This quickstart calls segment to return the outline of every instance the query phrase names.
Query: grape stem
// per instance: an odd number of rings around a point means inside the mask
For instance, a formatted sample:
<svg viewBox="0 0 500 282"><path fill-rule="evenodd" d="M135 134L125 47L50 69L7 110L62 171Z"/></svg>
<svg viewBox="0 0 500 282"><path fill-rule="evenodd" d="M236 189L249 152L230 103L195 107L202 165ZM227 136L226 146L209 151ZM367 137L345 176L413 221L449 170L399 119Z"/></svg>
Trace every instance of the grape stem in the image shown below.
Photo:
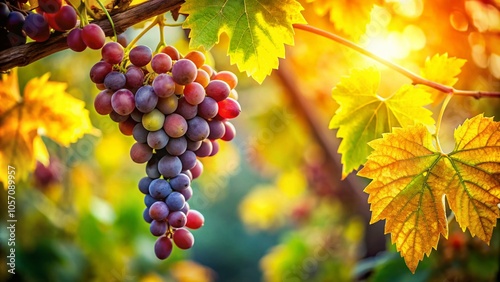
<svg viewBox="0 0 500 282"><path fill-rule="evenodd" d="M113 31L115 43L118 39L116 31L113 21L109 13L104 5L100 0L96 0L105 14L109 21L112 29Z"/></svg>
<svg viewBox="0 0 500 282"><path fill-rule="evenodd" d="M160 15L155 18L151 24L150 24L141 31L127 46L126 50L124 51L126 52L130 51L131 48L137 43L139 39L143 37L146 33L160 22L159 18L161 17L162 19L162 16Z"/></svg>
<svg viewBox="0 0 500 282"><path fill-rule="evenodd" d="M401 74L411 79L414 85L420 84L430 87L446 94L473 97L477 99L485 97L491 97L500 98L500 92L485 91L463 90L456 89L450 86L447 86L425 78L414 73L405 68L379 56L352 42L342 37L327 31L305 24L294 24L293 28L303 30L326 38L334 41L352 49L376 61Z"/></svg>

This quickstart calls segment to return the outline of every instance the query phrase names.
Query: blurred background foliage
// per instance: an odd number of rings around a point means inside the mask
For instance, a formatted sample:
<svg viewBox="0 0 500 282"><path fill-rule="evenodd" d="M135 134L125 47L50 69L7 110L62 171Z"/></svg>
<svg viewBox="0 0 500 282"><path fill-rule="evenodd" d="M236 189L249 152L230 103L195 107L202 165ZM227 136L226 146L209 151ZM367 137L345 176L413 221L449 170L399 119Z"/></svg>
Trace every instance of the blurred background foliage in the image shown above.
<svg viewBox="0 0 500 282"><path fill-rule="evenodd" d="M190 205L205 214L206 224L202 229L194 231L196 245L189 251L174 250L172 257L165 261L156 260L153 251L154 239L142 218L143 198L137 188L138 180L144 176L144 166L135 164L128 158L133 139L122 135L113 121L97 114L93 108L93 99L98 91L88 78L89 69L101 57L98 51L73 52L63 51L20 69L18 73L21 88L32 78L51 72L50 80L67 82L70 95L86 102L93 125L101 131L98 136L88 135L66 148L44 138L50 154L50 163L47 167L39 163L28 179L18 184L16 194L16 276L8 275L6 261L7 245L0 245L0 281L13 281L280 281L499 281L500 232L497 227L489 246L465 233L452 221L448 240L442 239L438 246L412 276L383 233L383 224L369 225L369 209L363 189L367 181L352 175L342 182L335 132L328 130L328 123L337 107L331 96L331 89L350 68L373 64L370 60L344 47L311 34L296 31L295 46L287 48L287 57L263 84L259 85L231 66L225 52L227 43L225 39L206 55L217 70L228 69L239 75L238 94L244 112L234 121L238 134L233 142L223 144L218 155L204 161L205 172L193 185L195 193ZM418 73L426 58L438 53L468 59L456 88L500 91L500 1L430 1L418 0L338 1L302 0L303 13L309 24L340 34L381 55ZM451 147L453 129L466 118L484 112L486 116L500 116L499 99L454 98L445 115L443 128ZM382 73L381 95L390 94L409 80L379 65ZM167 28L167 42L187 53L186 33L177 28ZM5 193L1 193L0 242L7 242ZM138 43L156 47L159 31L153 30ZM141 29L130 29L125 34L131 40ZM435 113L439 107L430 106Z"/></svg>

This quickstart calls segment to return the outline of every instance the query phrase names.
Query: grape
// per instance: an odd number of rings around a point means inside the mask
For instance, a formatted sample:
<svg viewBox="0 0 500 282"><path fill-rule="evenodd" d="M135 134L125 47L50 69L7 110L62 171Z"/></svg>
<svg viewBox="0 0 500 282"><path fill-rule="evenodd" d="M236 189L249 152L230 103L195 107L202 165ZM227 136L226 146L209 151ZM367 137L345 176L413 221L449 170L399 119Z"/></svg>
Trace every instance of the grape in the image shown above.
<svg viewBox="0 0 500 282"><path fill-rule="evenodd" d="M145 222L150 223L154 220L150 217L149 212L149 208L147 207L148 208L144 209L143 213L143 217L144 221L147 221Z"/></svg>
<svg viewBox="0 0 500 282"><path fill-rule="evenodd" d="M188 130L186 131L186 135L190 140L195 141L199 141L204 139L207 138L210 132L209 126L206 120L202 118L197 116L187 121L188 125Z"/></svg>
<svg viewBox="0 0 500 282"><path fill-rule="evenodd" d="M207 72L201 69L198 69L197 71L197 75L195 79L195 83L196 82L202 85L204 89L207 86L210 81L210 77Z"/></svg>
<svg viewBox="0 0 500 282"><path fill-rule="evenodd" d="M130 156L132 160L136 163L145 163L149 161L151 159L152 155L152 150L147 144L141 143L134 143L131 148L130 152Z"/></svg>
<svg viewBox="0 0 500 282"><path fill-rule="evenodd" d="M147 143L151 148L156 149L161 149L168 145L166 143L170 143L168 135L166 134L164 130L160 129L160 130L152 132L149 132L147 136Z"/></svg>
<svg viewBox="0 0 500 282"><path fill-rule="evenodd" d="M220 71L211 78L214 80L221 80L227 83L230 88L230 89L234 89L237 85L238 83L238 79L235 74L229 71Z"/></svg>
<svg viewBox="0 0 500 282"><path fill-rule="evenodd" d="M27 36L38 42L42 42L48 39L50 35L50 28L48 22L41 14L31 13L25 18L22 28L25 32Z"/></svg>
<svg viewBox="0 0 500 282"><path fill-rule="evenodd" d="M205 64L199 68L203 70L208 74L209 78L210 78L214 75L214 71L212 67L208 65Z"/></svg>
<svg viewBox="0 0 500 282"><path fill-rule="evenodd" d="M111 103L111 99L113 92L114 91L108 90L104 90L100 92L99 92L95 98L94 101L94 107L97 113L101 115L106 115L110 114L113 110Z"/></svg>
<svg viewBox="0 0 500 282"><path fill-rule="evenodd" d="M118 35L117 42L121 44L119 45L122 45L122 47L127 47L128 43L127 42L127 38L125 34L123 33Z"/></svg>
<svg viewBox="0 0 500 282"><path fill-rule="evenodd" d="M179 60L180 58L180 54L176 48L172 46L165 46L161 51L161 53L164 53L170 56L172 60Z"/></svg>
<svg viewBox="0 0 500 282"><path fill-rule="evenodd" d="M148 177L145 177L141 178L138 184L138 187L141 192L142 193L147 195L149 192L149 186L150 184L154 179Z"/></svg>
<svg viewBox="0 0 500 282"><path fill-rule="evenodd" d="M194 237L192 233L188 230L184 228L180 228L176 230L175 231L173 235L173 240L175 244L175 245L181 249L187 249L191 248L194 244Z"/></svg>
<svg viewBox="0 0 500 282"><path fill-rule="evenodd" d="M168 207L170 211L179 211L183 207L185 203L185 199L183 195L180 193L176 191L175 191L171 193L170 193L165 200L165 202Z"/></svg>
<svg viewBox="0 0 500 282"><path fill-rule="evenodd" d="M109 115L110 119L117 123L126 121L129 117L129 115L121 115L119 114L113 110Z"/></svg>
<svg viewBox="0 0 500 282"><path fill-rule="evenodd" d="M0 26L4 26L7 24L7 20L10 13L10 9L9 8L5 3L1 2L0 3Z"/></svg>
<svg viewBox="0 0 500 282"><path fill-rule="evenodd" d="M137 107L130 115L133 120L140 123L142 122L142 119L143 113L141 113L141 112L137 110Z"/></svg>
<svg viewBox="0 0 500 282"><path fill-rule="evenodd" d="M198 108L196 105L192 105L186 101L185 97L182 97L178 99L178 103L177 108L175 112L179 114L185 118L186 120L194 118L197 114Z"/></svg>
<svg viewBox="0 0 500 282"><path fill-rule="evenodd" d="M106 62L102 61L100 61L93 65L90 71L90 77L92 81L93 82L97 84L98 83L104 83L104 80L107 75L112 71L113 67L112 65ZM68 36L68 41L72 32L79 29L73 29Z"/></svg>
<svg viewBox="0 0 500 282"><path fill-rule="evenodd" d="M13 33L18 34L22 34L23 25L25 21L25 18L23 14L17 11L13 11L9 13L7 20L6 26L7 30Z"/></svg>
<svg viewBox="0 0 500 282"><path fill-rule="evenodd" d="M185 138L184 137L181 137L177 138L171 138L166 146L166 149L169 154L175 156L179 156L185 152L187 148L187 142Z"/></svg>
<svg viewBox="0 0 500 282"><path fill-rule="evenodd" d="M151 67L153 71L159 74L169 72L172 67L172 61L171 57L164 53L159 53L155 55L154 56L151 61Z"/></svg>
<svg viewBox="0 0 500 282"><path fill-rule="evenodd" d="M187 219L186 215L181 211L180 210L178 211L171 212L167 218L168 222L169 225L175 228L180 228L185 226Z"/></svg>
<svg viewBox="0 0 500 282"><path fill-rule="evenodd" d="M62 5L62 1L60 0L38 0L38 3L39 7L43 12L51 14L55 13L59 11Z"/></svg>
<svg viewBox="0 0 500 282"><path fill-rule="evenodd" d="M152 51L148 46L140 45L133 48L132 49L129 54L129 59L132 64L138 67L142 67L145 66L151 61L152 57Z"/></svg>
<svg viewBox="0 0 500 282"><path fill-rule="evenodd" d="M218 114L222 117L227 119L231 119L236 117L240 114L241 110L239 103L235 100L231 98L228 98L218 102L219 110Z"/></svg>
<svg viewBox="0 0 500 282"><path fill-rule="evenodd" d="M180 211L184 213L186 216L190 208L188 201L187 203L187 198L185 204L183 207Z"/></svg>
<svg viewBox="0 0 500 282"><path fill-rule="evenodd" d="M158 170L158 164L159 160L153 153L153 156L148 162L146 166L146 173L148 177L155 179L159 178L161 175Z"/></svg>
<svg viewBox="0 0 500 282"><path fill-rule="evenodd" d="M201 145L199 149L195 151L196 156L201 157L205 157L209 156L212 152L213 146L210 140L206 139L204 140L203 140Z"/></svg>
<svg viewBox="0 0 500 282"><path fill-rule="evenodd" d="M153 220L156 220L161 221L166 220L167 217L169 213L169 209L166 203L162 201L155 201L149 208L149 214Z"/></svg>
<svg viewBox="0 0 500 282"><path fill-rule="evenodd" d="M137 90L137 91L135 95L135 103L138 110L144 113L147 113L152 111L156 106L158 101L158 97L155 93L152 86L146 85L141 87Z"/></svg>
<svg viewBox="0 0 500 282"><path fill-rule="evenodd" d="M145 129L149 130L150 131L156 131L162 128L164 124L165 119L165 115L158 110L159 109L154 109L154 110L150 112L143 115L142 119L142 123Z"/></svg>
<svg viewBox="0 0 500 282"><path fill-rule="evenodd" d="M124 87L125 87L126 82L126 78L124 74L120 72L116 71L112 71L108 73L104 79L104 83L105 87L114 91L118 90ZM128 91L131 93L133 92Z"/></svg>
<svg viewBox="0 0 500 282"><path fill-rule="evenodd" d="M147 141L147 137L149 133L142 125L142 123L139 123L135 125L132 132L132 135L135 140L140 143L146 143Z"/></svg>
<svg viewBox="0 0 500 282"><path fill-rule="evenodd" d="M177 176L182 170L182 164L179 158L175 156L171 156L165 155L167 156L162 157L158 163L158 171L166 178L171 178Z"/></svg>
<svg viewBox="0 0 500 282"><path fill-rule="evenodd" d="M202 85L196 82L193 82L186 85L185 86L183 92L185 98L187 102L193 105L197 105L201 103L204 100L205 96L205 91Z"/></svg>
<svg viewBox="0 0 500 282"><path fill-rule="evenodd" d="M168 228L166 221L162 221L152 220L151 224L150 225L150 231L153 236L160 236L165 234Z"/></svg>
<svg viewBox="0 0 500 282"><path fill-rule="evenodd" d="M162 73L157 76L153 81L152 86L156 94L160 97L168 97L173 95L175 91L175 83L173 79L170 75Z"/></svg>
<svg viewBox="0 0 500 282"><path fill-rule="evenodd" d="M77 23L77 18L78 18L77 14L75 10L72 6L68 5L66 5L61 7L59 11L55 14L54 19L55 22L58 27L62 30L70 30L70 29L74 28Z"/></svg>
<svg viewBox="0 0 500 282"><path fill-rule="evenodd" d="M190 185L189 187L180 191L179 192L185 197L185 201L187 201L192 197L193 193L192 187Z"/></svg>
<svg viewBox="0 0 500 282"><path fill-rule="evenodd" d="M185 189L189 187L191 182L189 178L186 174L182 173L180 173L180 174L172 178L171 178L169 182L172 189L176 191L179 191Z"/></svg>
<svg viewBox="0 0 500 282"><path fill-rule="evenodd" d="M192 176L192 180L197 178L202 174L203 170L203 165L197 158L195 166L191 169L190 169Z"/></svg>
<svg viewBox="0 0 500 282"><path fill-rule="evenodd" d="M224 121L225 129L225 134L219 139L226 141L230 141L235 138L236 132L234 125L230 122L228 121Z"/></svg>
<svg viewBox="0 0 500 282"><path fill-rule="evenodd" d="M174 113L167 116L166 117L164 123L163 128L169 137L176 138L183 136L187 131L188 129L188 122L181 115Z"/></svg>
<svg viewBox="0 0 500 282"><path fill-rule="evenodd" d="M144 77L144 73L142 69L138 67L134 66L129 66L131 67L128 67L125 74L126 78L126 87L129 88L133 89L141 87L143 85Z"/></svg>
<svg viewBox="0 0 500 282"><path fill-rule="evenodd" d="M104 32L101 27L95 24L91 23L83 27L81 36L83 41L89 48L97 50L103 47L105 42L105 36Z"/></svg>
<svg viewBox="0 0 500 282"><path fill-rule="evenodd" d="M219 150L220 146L217 140L210 140L212 144L212 151L209 156L213 156L217 154Z"/></svg>
<svg viewBox="0 0 500 282"><path fill-rule="evenodd" d="M184 85L188 84L194 81L196 77L197 73L197 68L195 64L190 60L186 59L180 59L175 62L175 63L172 68L172 76L174 80L177 84Z"/></svg>
<svg viewBox="0 0 500 282"><path fill-rule="evenodd" d="M228 84L225 82L221 80L211 80L205 89L206 93L206 95L212 98L218 102L223 100L227 98L228 97L231 90Z"/></svg>
<svg viewBox="0 0 500 282"><path fill-rule="evenodd" d="M127 136L131 136L133 133L133 129L137 123L130 117L128 117L127 120L120 122L119 123L119 129L121 133Z"/></svg>
<svg viewBox="0 0 500 282"><path fill-rule="evenodd" d="M211 140L218 139L219 139L224 136L225 132L225 126L223 122L218 120L209 120L208 123L210 131L210 134L208 135L208 139L213 139Z"/></svg>
<svg viewBox="0 0 500 282"><path fill-rule="evenodd" d="M163 98L159 98L157 105L157 109L161 111L163 114L167 115L172 113L177 109L178 103L178 98L174 95L169 97Z"/></svg>
<svg viewBox="0 0 500 282"><path fill-rule="evenodd" d="M152 180L149 186L149 194L154 198L160 200L165 199L172 191L171 184L170 186L169 182L163 179L156 179Z"/></svg>
<svg viewBox="0 0 500 282"><path fill-rule="evenodd" d="M68 47L72 50L76 52L80 52L84 51L87 47L85 43L82 38L82 29L78 28L75 28L68 33L67 40ZM92 70L91 72L91 80L95 83L103 83L101 82L97 82L92 79Z"/></svg>
<svg viewBox="0 0 500 282"><path fill-rule="evenodd" d="M8 41L10 44L10 46L19 46L25 44L27 40L26 36L22 33L16 34L18 33L11 32L7 32L7 35Z"/></svg>
<svg viewBox="0 0 500 282"><path fill-rule="evenodd" d="M104 61L110 64L118 64L123 60L124 54L124 48L119 43L115 42L109 42L105 44L101 50L101 54ZM70 6L66 6L64 7L68 7Z"/></svg>
<svg viewBox="0 0 500 282"><path fill-rule="evenodd" d="M120 89L113 94L111 98L111 103L114 111L123 116L131 114L135 108L135 102L134 95L130 90L126 89ZM143 119L143 125L144 123L144 117ZM149 128L144 127L147 129Z"/></svg>
<svg viewBox="0 0 500 282"><path fill-rule="evenodd" d="M204 225L204 217L199 211L192 209L190 209L187 215L187 218L186 227L193 229L198 229Z"/></svg>
<svg viewBox="0 0 500 282"><path fill-rule="evenodd" d="M151 196L152 195L146 194L144 198L144 203L148 209L148 211L149 213L149 209L154 203L160 201L156 199Z"/></svg>
<svg viewBox="0 0 500 282"><path fill-rule="evenodd" d="M190 60L195 64L196 68L200 68L201 66L205 64L206 57L205 56L202 52L194 50L188 53L184 56L184 59L186 59Z"/></svg>
<svg viewBox="0 0 500 282"><path fill-rule="evenodd" d="M154 249L156 257L159 259L163 260L169 257L172 251L173 246L172 243L171 239L164 235L160 237L159 237L155 243Z"/></svg>
<svg viewBox="0 0 500 282"><path fill-rule="evenodd" d="M182 166L182 170L188 170L194 167L196 163L196 155L193 151L189 150L186 150L184 153L179 156L180 161L181 159Z"/></svg>
<svg viewBox="0 0 500 282"><path fill-rule="evenodd" d="M201 139L200 141L193 141L189 139L187 139L187 150L195 151L200 148L200 147L202 143Z"/></svg>

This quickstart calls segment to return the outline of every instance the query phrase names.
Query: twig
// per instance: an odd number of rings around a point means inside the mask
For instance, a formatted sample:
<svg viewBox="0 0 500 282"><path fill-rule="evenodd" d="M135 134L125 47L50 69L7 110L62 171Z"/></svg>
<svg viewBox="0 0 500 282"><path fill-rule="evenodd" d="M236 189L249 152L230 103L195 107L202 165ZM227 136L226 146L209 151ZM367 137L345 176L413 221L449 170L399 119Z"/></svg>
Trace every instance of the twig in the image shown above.
<svg viewBox="0 0 500 282"><path fill-rule="evenodd" d="M66 41L67 33L54 33L46 42L34 42L10 48L0 52L0 72L4 72L17 66L25 66L40 59L68 48ZM179 7L185 1L181 0L150 0L143 3L111 16L115 26L117 35L124 32L127 28L135 24ZM107 36L113 36L114 32L108 19L104 19L92 22L102 27Z"/></svg>
<svg viewBox="0 0 500 282"><path fill-rule="evenodd" d="M462 96L469 96L478 99L484 97L491 97L500 98L500 92L465 90L460 90L426 79L412 72L405 68L379 56L356 44L340 36L312 26L303 24L293 24L294 28L310 32L332 40L352 49L398 72L412 80L413 84L418 84L425 85L432 88L447 94L450 94Z"/></svg>

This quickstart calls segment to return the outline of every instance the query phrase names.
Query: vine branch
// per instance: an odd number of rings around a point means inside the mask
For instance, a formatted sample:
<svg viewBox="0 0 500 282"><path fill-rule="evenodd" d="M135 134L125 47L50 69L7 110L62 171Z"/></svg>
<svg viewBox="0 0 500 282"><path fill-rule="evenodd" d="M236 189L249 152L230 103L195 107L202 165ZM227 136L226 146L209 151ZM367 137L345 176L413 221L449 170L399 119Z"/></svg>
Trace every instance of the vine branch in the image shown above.
<svg viewBox="0 0 500 282"><path fill-rule="evenodd" d="M324 30L305 24L293 24L294 28L310 32L334 41L352 49L366 56L411 79L413 84L418 84L425 85L444 93L452 95L467 96L473 97L477 99L484 97L493 97L500 98L500 92L465 90L461 90L429 80L412 72L405 68L379 56L352 42L342 37Z"/></svg>
<svg viewBox="0 0 500 282"><path fill-rule="evenodd" d="M68 48L66 41L67 32L63 33L56 32L52 34L48 40L43 42L33 42L22 45L9 48L0 52L0 72L4 72L18 66L25 66L45 57ZM122 11L111 15L117 34L124 32L129 27L140 22L161 14L165 13L178 7L185 1L183 0L150 0ZM113 28L107 17L93 22L101 27L107 36L114 36Z"/></svg>

